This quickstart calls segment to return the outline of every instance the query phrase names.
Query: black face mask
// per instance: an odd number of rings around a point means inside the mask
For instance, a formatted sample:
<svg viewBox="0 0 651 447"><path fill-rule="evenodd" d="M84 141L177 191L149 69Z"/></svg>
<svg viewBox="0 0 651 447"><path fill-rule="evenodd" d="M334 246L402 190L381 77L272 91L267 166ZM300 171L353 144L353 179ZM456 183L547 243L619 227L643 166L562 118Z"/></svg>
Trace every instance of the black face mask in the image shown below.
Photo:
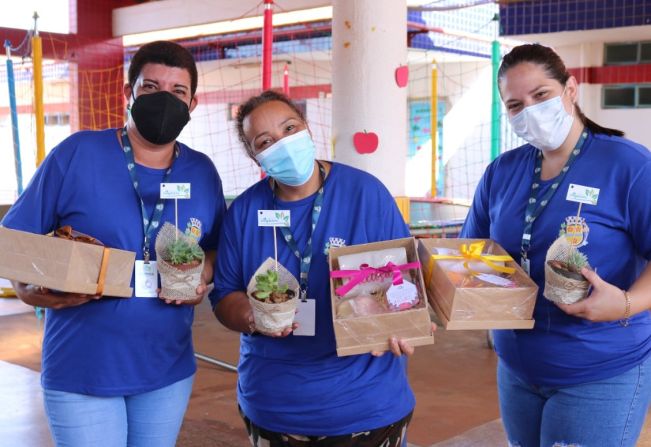
<svg viewBox="0 0 651 447"><path fill-rule="evenodd" d="M138 131L146 140L155 145L162 145L167 144L175 140L188 122L190 118L188 105L169 92L165 91L160 91L155 93L139 95L135 100L131 108L131 115Z"/></svg>

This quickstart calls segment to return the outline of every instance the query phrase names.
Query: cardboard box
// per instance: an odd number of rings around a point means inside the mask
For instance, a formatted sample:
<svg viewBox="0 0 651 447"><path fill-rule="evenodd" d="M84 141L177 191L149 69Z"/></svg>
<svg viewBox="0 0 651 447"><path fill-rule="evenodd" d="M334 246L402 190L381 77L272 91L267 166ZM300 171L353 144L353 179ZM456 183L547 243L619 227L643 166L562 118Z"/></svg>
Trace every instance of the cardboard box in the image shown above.
<svg viewBox="0 0 651 447"><path fill-rule="evenodd" d="M0 277L70 293L95 294L105 247L65 239L30 233L0 227ZM103 295L117 297L132 297L132 290L130 286L136 253L114 249L110 249L106 271Z"/></svg>
<svg viewBox="0 0 651 447"><path fill-rule="evenodd" d="M336 304L340 298L336 296L335 289L344 283L341 279L330 278L332 315L338 356L343 356L367 353L373 351L385 351L389 349L388 339L392 336L406 340L413 346L433 344L434 341L429 314L429 308L426 297L422 271L422 267L416 271L412 270L416 279L415 284L422 299L418 305L411 309L374 315L341 319L336 318ZM407 253L408 262L418 262L418 254L415 238L405 238L395 240L341 247L334 247L329 250L329 261L330 271L339 270L338 256L390 248L404 247Z"/></svg>
<svg viewBox="0 0 651 447"><path fill-rule="evenodd" d="M468 239L419 239L419 254L423 267L428 297L431 305L446 329L452 330L463 329L530 329L535 325L532 316L539 288L515 261L507 262L508 267L513 267L516 271L508 278L516 283L516 287L456 287L443 269L438 261L432 259L432 249L439 248L459 250L462 244L471 244L480 241ZM508 255L506 251L494 241L486 240L483 254Z"/></svg>

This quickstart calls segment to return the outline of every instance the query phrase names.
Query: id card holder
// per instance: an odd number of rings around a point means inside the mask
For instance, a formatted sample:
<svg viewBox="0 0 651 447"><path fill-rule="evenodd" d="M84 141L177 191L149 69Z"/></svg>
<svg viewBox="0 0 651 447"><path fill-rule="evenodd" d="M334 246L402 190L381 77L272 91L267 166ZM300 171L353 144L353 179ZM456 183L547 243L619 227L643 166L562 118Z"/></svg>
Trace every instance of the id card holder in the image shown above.
<svg viewBox="0 0 651 447"><path fill-rule="evenodd" d="M294 336L315 336L316 305L316 299L306 299L305 301L298 299L297 312L294 321L298 324L298 328L292 332Z"/></svg>
<svg viewBox="0 0 651 447"><path fill-rule="evenodd" d="M142 298L154 298L158 297L157 289L158 287L158 274L156 261L150 261L146 263L142 260L135 260L135 296Z"/></svg>
<svg viewBox="0 0 651 447"><path fill-rule="evenodd" d="M521 266L524 271L530 276L530 261L528 258L524 257L522 257L521 260Z"/></svg>

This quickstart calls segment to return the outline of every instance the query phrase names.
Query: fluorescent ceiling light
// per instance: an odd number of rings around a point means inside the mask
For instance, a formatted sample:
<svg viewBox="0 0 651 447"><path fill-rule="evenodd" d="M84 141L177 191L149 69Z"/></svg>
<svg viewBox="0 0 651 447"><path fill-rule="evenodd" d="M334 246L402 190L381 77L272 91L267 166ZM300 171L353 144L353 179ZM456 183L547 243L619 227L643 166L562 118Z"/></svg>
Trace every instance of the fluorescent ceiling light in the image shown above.
<svg viewBox="0 0 651 447"><path fill-rule="evenodd" d="M204 24L158 31L127 35L123 36L123 44L126 46L134 46L157 40L174 40L195 37L229 33L255 29L261 29L263 26L263 16L257 16L248 18ZM300 23L332 19L332 6L327 6L302 10L279 13L274 13L273 18L273 26L281 26Z"/></svg>

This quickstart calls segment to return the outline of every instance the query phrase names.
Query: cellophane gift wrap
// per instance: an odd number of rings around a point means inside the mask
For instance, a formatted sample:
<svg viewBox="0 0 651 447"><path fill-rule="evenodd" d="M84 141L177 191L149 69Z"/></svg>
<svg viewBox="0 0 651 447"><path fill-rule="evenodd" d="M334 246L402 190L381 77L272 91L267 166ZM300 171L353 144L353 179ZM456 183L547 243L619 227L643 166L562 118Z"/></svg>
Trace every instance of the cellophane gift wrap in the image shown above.
<svg viewBox="0 0 651 447"><path fill-rule="evenodd" d="M499 244L490 240L452 239L420 239L419 244L419 252L421 260L426 266L424 274L429 300L437 314L448 329L484 329L529 328L533 326L532 316L537 294L537 286Z"/></svg>
<svg viewBox="0 0 651 447"><path fill-rule="evenodd" d="M404 340L412 346L420 346L434 343L432 329L415 239L404 238L357 245L330 248L329 256L332 316L338 355L342 356L389 350L389 338L395 337Z"/></svg>
<svg viewBox="0 0 651 447"><path fill-rule="evenodd" d="M396 247L339 256L339 271L331 273L335 277L342 278L343 284L334 291L340 298L337 304L336 314L338 318L346 318L380 314L386 312L405 310L417 305L421 298L414 281L415 275L409 270L417 270L421 266L417 263L408 263L405 247Z"/></svg>

